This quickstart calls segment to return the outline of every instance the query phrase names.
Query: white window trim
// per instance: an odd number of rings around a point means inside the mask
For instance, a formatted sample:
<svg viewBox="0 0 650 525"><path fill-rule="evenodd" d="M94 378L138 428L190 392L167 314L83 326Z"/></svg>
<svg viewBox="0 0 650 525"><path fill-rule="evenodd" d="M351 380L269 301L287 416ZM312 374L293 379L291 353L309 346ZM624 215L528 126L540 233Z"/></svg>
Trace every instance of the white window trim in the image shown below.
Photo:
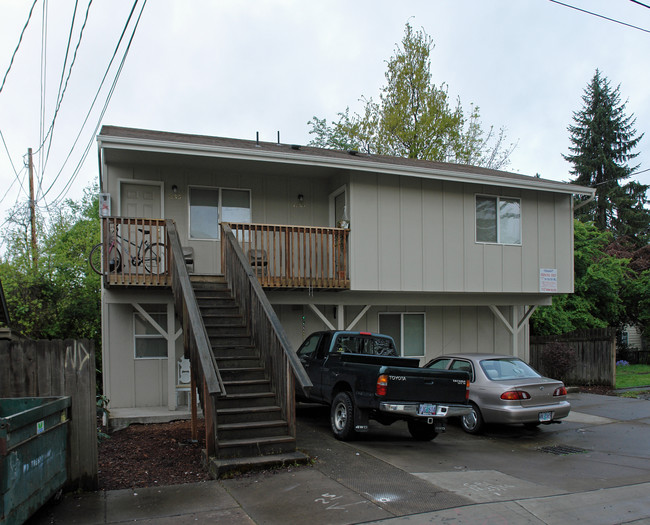
<svg viewBox="0 0 650 525"><path fill-rule="evenodd" d="M347 209L348 215L348 219L350 211L349 202L349 195L347 191L347 185L344 184L331 193L329 195L329 215L330 223L331 227L336 227L335 204L335 200L340 194L345 193L345 205Z"/></svg>
<svg viewBox="0 0 650 525"><path fill-rule="evenodd" d="M159 327L154 325L140 312L133 312L133 340L134 360L168 360L167 349L167 338L162 333L152 334L136 334L136 317L139 316L142 322L151 325L159 333ZM159 339L165 342L165 356L138 357L136 353L136 344L138 339ZM168 315L166 311L164 312L152 312L155 313L164 313Z"/></svg>
<svg viewBox="0 0 650 525"><path fill-rule="evenodd" d="M400 330L402 339L399 343L400 351L400 356L403 357L420 358L426 356L426 312L422 311L410 311L390 312L379 312L377 316L388 315L400 315ZM404 347L404 315L421 315L423 320L423 353L420 355L404 355L403 351ZM378 317L378 327L382 326L381 325L380 319Z"/></svg>
<svg viewBox="0 0 650 525"><path fill-rule="evenodd" d="M523 244L523 224L522 201L521 197L514 197L484 194L475 194L475 204L474 208L475 216L474 220L475 240L476 244L492 245L515 246L521 247ZM477 240L478 230L476 226L477 220L477 199L480 197L491 198L496 199L497 227L497 242L481 241ZM505 200L515 200L519 202L519 209L520 213L519 220L519 225L520 243L506 243L500 241L501 234L500 227L500 222L501 222L499 210L499 204L502 199Z"/></svg>
<svg viewBox="0 0 650 525"><path fill-rule="evenodd" d="M220 186L188 185L187 196L187 209L188 239L194 241L219 241L221 229L217 228L217 238L210 238L192 237L191 232L191 202L190 195L192 189L206 189L218 191L218 216L221 220L222 214L222 191L225 190L243 191L248 192L249 200L249 207L251 215L251 222L253 214L252 203L252 190L247 188L224 187ZM221 221L219 219L219 225Z"/></svg>

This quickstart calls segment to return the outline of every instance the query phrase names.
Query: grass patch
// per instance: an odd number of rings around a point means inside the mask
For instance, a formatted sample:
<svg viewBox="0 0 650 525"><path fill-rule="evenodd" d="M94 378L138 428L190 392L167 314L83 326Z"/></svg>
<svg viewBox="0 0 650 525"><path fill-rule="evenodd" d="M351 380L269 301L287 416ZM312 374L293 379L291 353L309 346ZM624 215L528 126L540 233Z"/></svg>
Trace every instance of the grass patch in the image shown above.
<svg viewBox="0 0 650 525"><path fill-rule="evenodd" d="M625 366L616 366L616 389L637 387L650 386L650 365L625 365Z"/></svg>
<svg viewBox="0 0 650 525"><path fill-rule="evenodd" d="M650 390L635 390L633 391L624 392L619 394L618 393L618 397L631 398L638 398L642 396L645 396L650 394Z"/></svg>

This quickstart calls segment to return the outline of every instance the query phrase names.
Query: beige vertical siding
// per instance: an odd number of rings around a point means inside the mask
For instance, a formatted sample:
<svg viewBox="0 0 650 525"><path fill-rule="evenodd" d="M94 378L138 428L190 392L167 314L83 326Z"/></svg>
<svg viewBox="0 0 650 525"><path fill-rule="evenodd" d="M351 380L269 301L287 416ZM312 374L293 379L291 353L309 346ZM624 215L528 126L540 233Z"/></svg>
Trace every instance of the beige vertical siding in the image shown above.
<svg viewBox="0 0 650 525"><path fill-rule="evenodd" d="M362 173L351 176L351 265L353 290L417 291L491 293L539 293L539 268L556 268L558 277L558 293L572 292L573 286L571 197L566 195L511 189L498 190L493 187ZM521 202L522 244L517 246L479 243L475 242L475 198L477 194L519 198Z"/></svg>

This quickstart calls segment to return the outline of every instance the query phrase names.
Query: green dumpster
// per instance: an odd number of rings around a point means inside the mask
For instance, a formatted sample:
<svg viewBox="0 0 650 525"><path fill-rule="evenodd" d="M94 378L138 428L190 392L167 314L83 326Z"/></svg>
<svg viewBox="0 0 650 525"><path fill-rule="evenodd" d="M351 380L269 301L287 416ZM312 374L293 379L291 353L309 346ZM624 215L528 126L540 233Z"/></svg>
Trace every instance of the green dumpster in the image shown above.
<svg viewBox="0 0 650 525"><path fill-rule="evenodd" d="M32 398L0 398L0 525L21 524L57 492L65 484L67 477L66 458L70 397L34 397Z"/></svg>

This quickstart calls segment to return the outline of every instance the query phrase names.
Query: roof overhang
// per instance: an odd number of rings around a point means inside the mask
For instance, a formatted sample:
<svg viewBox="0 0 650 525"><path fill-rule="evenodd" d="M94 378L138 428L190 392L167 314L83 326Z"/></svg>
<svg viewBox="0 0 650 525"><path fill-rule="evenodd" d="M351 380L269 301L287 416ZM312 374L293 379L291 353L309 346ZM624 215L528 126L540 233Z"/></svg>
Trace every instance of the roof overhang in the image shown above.
<svg viewBox="0 0 650 525"><path fill-rule="evenodd" d="M596 193L593 188L533 177L520 176L514 177L510 174L493 170L464 170L456 164L453 170L439 167L404 165L396 165L373 159L359 162L360 158L352 155L348 158L338 158L310 153L306 154L297 149L288 153L284 150L275 151L263 148L242 148L227 146L120 136L99 134L98 140L100 159L100 183L101 181L101 168L105 160L104 150L119 150L202 157L308 166L395 175L409 177L536 190L556 193L582 195L591 197Z"/></svg>

